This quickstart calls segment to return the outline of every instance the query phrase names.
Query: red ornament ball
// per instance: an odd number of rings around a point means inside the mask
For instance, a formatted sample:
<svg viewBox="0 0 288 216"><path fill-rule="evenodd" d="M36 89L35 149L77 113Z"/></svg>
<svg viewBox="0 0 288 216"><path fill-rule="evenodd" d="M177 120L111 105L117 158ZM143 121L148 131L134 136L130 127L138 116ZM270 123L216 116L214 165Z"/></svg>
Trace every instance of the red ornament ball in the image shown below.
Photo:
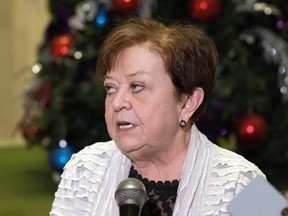
<svg viewBox="0 0 288 216"><path fill-rule="evenodd" d="M265 120L261 115L257 114L247 114L238 122L237 127L237 137L240 148L247 150L257 150L265 144L267 140L268 135L267 137L268 128L267 124Z"/></svg>
<svg viewBox="0 0 288 216"><path fill-rule="evenodd" d="M20 124L20 125L22 136L27 140L33 139L34 137L38 135L39 131L39 127L36 126L29 123L30 122L24 121Z"/></svg>
<svg viewBox="0 0 288 216"><path fill-rule="evenodd" d="M113 10L118 13L123 14L135 11L138 9L140 2L140 0L113 0Z"/></svg>
<svg viewBox="0 0 288 216"><path fill-rule="evenodd" d="M190 0L188 4L189 4L188 7L192 18L198 21L209 21L214 19L218 17L221 11L221 0Z"/></svg>
<svg viewBox="0 0 288 216"><path fill-rule="evenodd" d="M64 56L68 54L71 46L72 44L73 39L72 35L68 34L63 34L65 35L58 35L53 38L50 43L50 53L54 56Z"/></svg>

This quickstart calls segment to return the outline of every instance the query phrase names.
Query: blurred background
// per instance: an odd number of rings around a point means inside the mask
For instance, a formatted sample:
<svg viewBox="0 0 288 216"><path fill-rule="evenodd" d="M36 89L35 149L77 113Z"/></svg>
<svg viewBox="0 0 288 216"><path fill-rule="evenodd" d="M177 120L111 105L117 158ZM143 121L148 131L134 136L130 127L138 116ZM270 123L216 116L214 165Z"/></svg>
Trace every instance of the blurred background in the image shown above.
<svg viewBox="0 0 288 216"><path fill-rule="evenodd" d="M0 216L48 215L63 167L73 154L86 146L98 141L109 140L105 126L103 100L105 95L101 85L95 78L95 70L98 50L106 34L121 21L134 16L152 17L168 24L174 21L179 21L196 25L213 38L219 53L218 81L209 99L209 107L206 114L197 123L200 130L204 133L217 145L239 153L260 167L266 175L269 182L280 192L288 188L288 26L287 18L288 2L284 0L265 1L247 0L12 0L0 2L0 41L2 49L0 56L0 97L1 101L0 128Z"/></svg>

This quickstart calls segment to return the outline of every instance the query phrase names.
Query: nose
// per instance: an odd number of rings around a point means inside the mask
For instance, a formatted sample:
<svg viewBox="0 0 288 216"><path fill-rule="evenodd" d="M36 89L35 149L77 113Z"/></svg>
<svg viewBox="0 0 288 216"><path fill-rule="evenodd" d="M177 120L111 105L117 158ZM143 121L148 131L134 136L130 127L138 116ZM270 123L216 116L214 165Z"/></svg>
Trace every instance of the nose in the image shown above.
<svg viewBox="0 0 288 216"><path fill-rule="evenodd" d="M120 110L127 109L127 110L131 109L131 103L129 91L128 91L123 88L124 89L120 89L116 92L112 102L112 106L114 111L117 112L122 111Z"/></svg>

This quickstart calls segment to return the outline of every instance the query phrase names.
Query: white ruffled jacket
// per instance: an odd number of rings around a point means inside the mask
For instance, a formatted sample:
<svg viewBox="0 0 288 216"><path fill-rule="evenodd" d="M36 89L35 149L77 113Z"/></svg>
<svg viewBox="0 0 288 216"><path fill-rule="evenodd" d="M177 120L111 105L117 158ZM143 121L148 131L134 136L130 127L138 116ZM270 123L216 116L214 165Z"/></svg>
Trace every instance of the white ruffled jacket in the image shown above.
<svg viewBox="0 0 288 216"><path fill-rule="evenodd" d="M174 209L173 216L203 216L230 215L227 210L228 203L254 178L259 175L265 178L264 174L253 164L241 156L233 152L223 149L212 143L193 124L191 132L191 137L188 152L183 169L183 174L178 188L177 197ZM131 162L117 147L114 141L93 144L85 148L73 156L66 165L51 209L50 216L119 216L119 210L114 197L115 191L119 182L127 178L131 166Z"/></svg>

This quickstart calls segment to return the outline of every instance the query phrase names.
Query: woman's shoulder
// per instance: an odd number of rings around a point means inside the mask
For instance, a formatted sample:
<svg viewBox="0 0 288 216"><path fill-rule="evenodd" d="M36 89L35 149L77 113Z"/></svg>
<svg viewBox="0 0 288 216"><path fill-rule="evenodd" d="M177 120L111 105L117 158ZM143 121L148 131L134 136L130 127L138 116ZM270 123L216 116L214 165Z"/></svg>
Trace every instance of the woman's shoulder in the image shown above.
<svg viewBox="0 0 288 216"><path fill-rule="evenodd" d="M91 164L96 163L98 164L105 161L109 161L109 160L116 151L119 151L114 141L112 139L111 141L103 142L98 142L91 145L87 146L78 152L72 155L71 159L68 162L65 167L65 169L67 169L74 166L79 166L79 164L83 164L83 166L90 163Z"/></svg>
<svg viewBox="0 0 288 216"><path fill-rule="evenodd" d="M230 191L233 195L237 194L253 180L256 176L260 176L266 179L266 177L263 173L258 167L258 166L253 163L249 161L241 155L229 150L220 147L214 144L210 161L210 170L209 172L210 180L214 184L226 189L231 188L227 191Z"/></svg>
<svg viewBox="0 0 288 216"><path fill-rule="evenodd" d="M99 142L86 147L73 155L64 168L64 170L61 176L61 181L58 186L58 189L55 195L55 198L51 212L51 215L90 215L93 209L91 205L95 200L106 172L112 159L116 160L120 157L114 156L119 151L114 142L112 141L107 142Z"/></svg>
<svg viewBox="0 0 288 216"><path fill-rule="evenodd" d="M212 148L212 166L217 169L224 171L225 170L228 172L241 174L250 173L251 175L252 176L247 176L252 179L256 176L254 175L258 175L265 176L262 172L258 167L258 166L248 160L241 155L237 153L230 150L225 149L214 144Z"/></svg>
<svg viewBox="0 0 288 216"><path fill-rule="evenodd" d="M238 194L257 176L261 176L265 179L265 176L259 168L254 164L246 159L242 156L232 151L225 149L214 144L212 145L210 163L208 174L207 182L206 200L205 205L206 203L207 212L213 212L212 215L225 215L224 213L228 214L227 207L228 203Z"/></svg>

